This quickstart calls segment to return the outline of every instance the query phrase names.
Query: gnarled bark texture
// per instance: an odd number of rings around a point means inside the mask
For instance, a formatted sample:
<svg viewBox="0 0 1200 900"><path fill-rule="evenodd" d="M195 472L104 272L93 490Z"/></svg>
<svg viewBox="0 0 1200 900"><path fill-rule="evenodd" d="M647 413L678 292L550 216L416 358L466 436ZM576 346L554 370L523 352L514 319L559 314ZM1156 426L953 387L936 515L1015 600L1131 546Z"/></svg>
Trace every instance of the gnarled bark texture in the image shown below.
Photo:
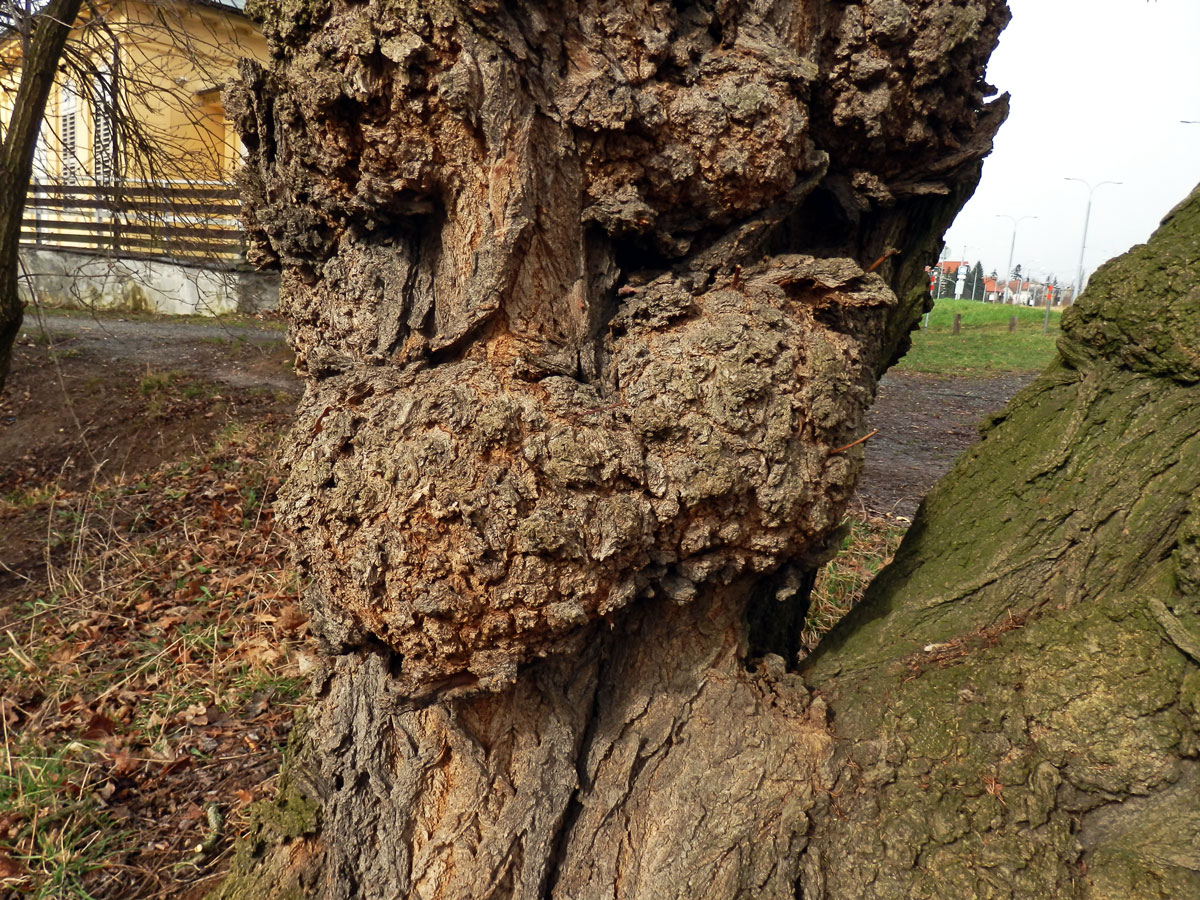
<svg viewBox="0 0 1200 900"><path fill-rule="evenodd" d="M837 770L826 708L791 671L813 571L829 554L861 463L863 419L878 376L899 353L926 300L924 267L936 259L942 232L973 187L1006 103L984 103L983 64L1008 16L1000 0L703 0L691 4L649 0L366 0L293 0L258 6L276 59L266 70L251 66L228 98L248 144L247 207L262 259L282 266L284 307L308 385L288 456L289 480L277 507L293 535L329 664L278 805L264 812L224 896L516 898L794 897Z"/></svg>

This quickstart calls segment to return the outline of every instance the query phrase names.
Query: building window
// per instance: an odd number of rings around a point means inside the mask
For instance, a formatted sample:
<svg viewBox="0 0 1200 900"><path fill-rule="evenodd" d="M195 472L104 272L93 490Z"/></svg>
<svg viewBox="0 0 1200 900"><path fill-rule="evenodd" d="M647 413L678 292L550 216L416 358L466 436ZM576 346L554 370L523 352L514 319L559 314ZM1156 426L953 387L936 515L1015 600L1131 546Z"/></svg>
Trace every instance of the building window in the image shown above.
<svg viewBox="0 0 1200 900"><path fill-rule="evenodd" d="M92 145L93 175L97 184L112 184L116 177L116 158L115 95L111 78L106 67L97 73L92 103L93 114Z"/></svg>
<svg viewBox="0 0 1200 900"><path fill-rule="evenodd" d="M76 183L81 172L77 143L77 124L78 94L74 84L69 82L63 85L60 98L60 112L59 135L62 152L61 173L64 183Z"/></svg>

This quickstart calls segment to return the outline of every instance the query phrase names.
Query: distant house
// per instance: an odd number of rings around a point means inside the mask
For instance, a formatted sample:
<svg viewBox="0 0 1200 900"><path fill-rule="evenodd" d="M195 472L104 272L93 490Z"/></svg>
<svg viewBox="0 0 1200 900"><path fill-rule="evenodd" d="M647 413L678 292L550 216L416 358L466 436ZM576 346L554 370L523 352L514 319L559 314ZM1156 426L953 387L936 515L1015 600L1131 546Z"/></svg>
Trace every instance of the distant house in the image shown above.
<svg viewBox="0 0 1200 900"><path fill-rule="evenodd" d="M1022 280L1009 280L1007 287L1008 301L1016 305L1035 306L1043 306L1049 297L1050 305L1062 305L1065 299L1069 301L1069 290L1065 298L1060 289L1053 284L1032 279Z"/></svg>
<svg viewBox="0 0 1200 900"><path fill-rule="evenodd" d="M267 58L266 43L257 26L244 15L244 0L157 2L153 0L120 0L96 6L81 16L72 33L72 46L88 59L85 73L64 66L50 95L35 159L36 177L73 183L109 183L119 178L145 174L133 158L138 148L116 117L120 114L136 123L146 137L161 143L155 174L160 180L228 182L240 158L238 143L226 119L220 96L222 84L235 74L239 57ZM21 45L16 35L0 40L0 56L7 62L0 77L0 118L8 119L14 97Z"/></svg>
<svg viewBox="0 0 1200 900"><path fill-rule="evenodd" d="M22 243L39 255L38 271L54 270L59 261L46 254L91 254L124 261L171 261L189 264L232 265L244 258L238 199L232 181L241 156L240 144L222 106L221 87L234 74L239 57L267 58L266 44L257 26L244 15L244 0L166 2L116 0L89 7L76 23L70 44L87 63L62 67L48 101L35 154L34 171L22 232ZM20 40L0 37L0 56L6 63L0 76L0 120L10 117L19 69Z"/></svg>
<svg viewBox="0 0 1200 900"><path fill-rule="evenodd" d="M995 303L1006 302L1023 305L1040 305L1045 302L1046 295L1050 296L1052 305L1059 305L1070 300L1070 291L1061 289L1054 285L1026 279L1011 279L1006 283L993 276L985 276L983 282L984 302Z"/></svg>
<svg viewBox="0 0 1200 900"><path fill-rule="evenodd" d="M999 302L1005 302L1016 305L1026 305L1032 293L1032 285L1030 281L1022 279L1010 279L999 283Z"/></svg>

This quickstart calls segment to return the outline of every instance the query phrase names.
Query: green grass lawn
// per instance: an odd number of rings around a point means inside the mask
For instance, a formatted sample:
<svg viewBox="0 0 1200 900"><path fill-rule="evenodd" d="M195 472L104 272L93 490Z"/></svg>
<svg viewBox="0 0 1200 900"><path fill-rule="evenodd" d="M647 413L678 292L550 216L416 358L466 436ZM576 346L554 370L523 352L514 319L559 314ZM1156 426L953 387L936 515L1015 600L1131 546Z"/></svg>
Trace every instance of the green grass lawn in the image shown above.
<svg viewBox="0 0 1200 900"><path fill-rule="evenodd" d="M991 374L1040 371L1053 360L1059 330L1060 312L1051 310L1049 333L1043 334L1044 309L1022 307L965 300L938 300L929 318L928 327L913 334L913 347L896 368L902 371L947 375L983 376ZM954 314L962 315L960 335L951 334ZM1015 333L1009 333L1009 318L1014 315L1019 319Z"/></svg>

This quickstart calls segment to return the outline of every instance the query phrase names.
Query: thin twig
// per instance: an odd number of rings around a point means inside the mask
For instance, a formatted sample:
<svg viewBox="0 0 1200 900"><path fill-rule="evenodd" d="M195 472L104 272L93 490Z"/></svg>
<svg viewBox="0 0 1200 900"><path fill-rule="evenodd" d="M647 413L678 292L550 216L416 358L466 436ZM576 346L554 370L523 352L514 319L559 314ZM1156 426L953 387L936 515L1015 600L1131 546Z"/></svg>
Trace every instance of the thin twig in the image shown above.
<svg viewBox="0 0 1200 900"><path fill-rule="evenodd" d="M867 434L845 445L831 451L831 455L838 454L866 441L878 434L878 429L875 429Z"/></svg>
<svg viewBox="0 0 1200 900"><path fill-rule="evenodd" d="M867 274L875 271L889 258L899 253L900 251L894 248L890 248L885 251L886 252L866 269Z"/></svg>

